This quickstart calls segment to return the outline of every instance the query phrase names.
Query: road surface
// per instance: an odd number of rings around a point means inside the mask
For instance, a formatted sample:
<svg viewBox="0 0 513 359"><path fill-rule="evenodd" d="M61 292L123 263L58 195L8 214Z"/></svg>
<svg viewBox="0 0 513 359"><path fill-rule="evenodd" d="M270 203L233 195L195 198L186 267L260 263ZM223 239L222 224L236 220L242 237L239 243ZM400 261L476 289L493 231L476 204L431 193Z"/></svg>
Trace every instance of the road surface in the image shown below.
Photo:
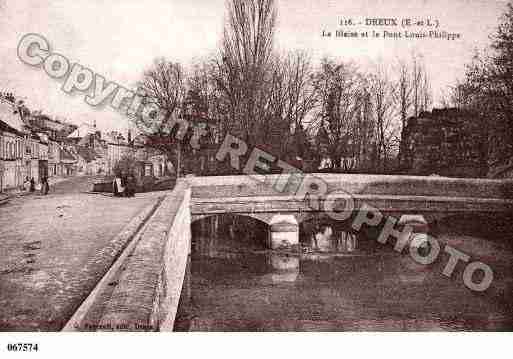
<svg viewBox="0 0 513 359"><path fill-rule="evenodd" d="M134 198L115 198L108 195L84 193L90 189L93 178L87 177L79 177L51 186L50 195L44 196L37 194L12 198L7 204L0 205L0 331L13 331L60 330L65 323L108 269L108 264L102 254L119 232L141 211L148 206L157 203L159 197L164 196L163 192L139 194Z"/></svg>

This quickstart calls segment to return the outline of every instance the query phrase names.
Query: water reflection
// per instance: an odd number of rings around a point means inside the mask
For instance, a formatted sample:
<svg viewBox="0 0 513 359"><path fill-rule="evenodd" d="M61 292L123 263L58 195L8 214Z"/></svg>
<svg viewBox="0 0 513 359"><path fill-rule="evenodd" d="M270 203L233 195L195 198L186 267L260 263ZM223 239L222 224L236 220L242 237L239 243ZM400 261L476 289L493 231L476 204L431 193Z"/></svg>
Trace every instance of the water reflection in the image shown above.
<svg viewBox="0 0 513 359"><path fill-rule="evenodd" d="M307 232L303 230L300 238L302 246L300 251L273 251L266 248L266 231L254 232L246 237L243 233L195 236L190 272L190 300L180 304L175 329L186 331L394 331L513 330L513 314L510 296L513 286L510 272L499 272L496 284L497 291L490 294L473 294L457 280L450 280L441 275L445 262L428 266L418 265L407 256L398 254L389 246L381 246L375 241L333 226L325 225Z"/></svg>
<svg viewBox="0 0 513 359"><path fill-rule="evenodd" d="M311 234L310 244L310 248L314 250L318 250L322 252L334 252L349 253L353 252L357 249L358 239L357 235L355 233L349 232L343 230L334 232L332 226L325 225L318 230Z"/></svg>
<svg viewBox="0 0 513 359"><path fill-rule="evenodd" d="M299 276L300 268L300 260L299 255L292 255L284 253L275 253L273 252L268 254L268 262L272 271L270 275L272 282L276 283L287 282L295 282Z"/></svg>

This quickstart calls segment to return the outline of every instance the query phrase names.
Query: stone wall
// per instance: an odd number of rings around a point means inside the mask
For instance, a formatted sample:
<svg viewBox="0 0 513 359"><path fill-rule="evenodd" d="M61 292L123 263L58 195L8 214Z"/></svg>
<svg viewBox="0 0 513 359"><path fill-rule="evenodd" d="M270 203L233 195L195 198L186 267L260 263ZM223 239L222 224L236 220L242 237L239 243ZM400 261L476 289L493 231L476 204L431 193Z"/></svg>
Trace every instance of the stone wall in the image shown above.
<svg viewBox="0 0 513 359"><path fill-rule="evenodd" d="M134 331L172 331L185 273L187 260L190 253L191 230L190 209L190 190L185 182L180 182L176 187L164 200L145 226L142 235L135 248L124 265L123 271L116 288L107 304L100 323L100 327L107 326L113 323L117 325L125 323L129 324Z"/></svg>
<svg viewBox="0 0 513 359"><path fill-rule="evenodd" d="M513 158L510 159L510 160L502 164L497 164L490 167L489 176L490 178L499 179L513 179Z"/></svg>
<svg viewBox="0 0 513 359"><path fill-rule="evenodd" d="M410 118L403 132L403 138L401 158L401 168L405 173L419 175L429 175L434 174L453 177L485 177L487 173L487 147L486 134L484 130L484 124L480 119L469 112L456 109L435 109L431 112L424 112L418 117Z"/></svg>
<svg viewBox="0 0 513 359"><path fill-rule="evenodd" d="M154 319L158 324L159 331L172 331L179 303L186 272L187 262L191 252L191 215L190 208L191 190L183 183L176 188L183 193L177 193L174 200L176 209L170 230L168 234L166 243L163 254L163 264L159 279L158 294L155 304Z"/></svg>
<svg viewBox="0 0 513 359"><path fill-rule="evenodd" d="M349 194L412 196L437 196L458 197L501 198L505 196L505 192L509 191L510 184L506 182L487 179L448 178L433 176L425 177L409 176L338 174L309 174L304 177L298 176L298 178L277 175L243 176L228 176L192 177L187 179L192 189L192 200L198 199L240 197L292 196L297 194L302 179L308 184L310 177L325 183L328 193L338 193L342 191ZM286 181L288 178L290 182L283 191L278 191L272 186L279 181Z"/></svg>

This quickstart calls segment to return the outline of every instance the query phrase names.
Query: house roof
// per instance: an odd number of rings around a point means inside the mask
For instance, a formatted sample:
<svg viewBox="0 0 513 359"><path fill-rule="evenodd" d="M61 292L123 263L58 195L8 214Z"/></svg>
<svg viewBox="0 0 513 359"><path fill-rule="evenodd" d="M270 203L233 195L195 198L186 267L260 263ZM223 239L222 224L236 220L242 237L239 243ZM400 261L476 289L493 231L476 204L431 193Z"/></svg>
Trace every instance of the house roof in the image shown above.
<svg viewBox="0 0 513 359"><path fill-rule="evenodd" d="M77 129L67 136L69 138L82 138L88 135L93 134L98 130L93 126L83 123L85 124L80 125Z"/></svg>
<svg viewBox="0 0 513 359"><path fill-rule="evenodd" d="M25 125L21 119L19 114L15 114L16 108L13 104L7 103L3 101L0 101L0 120L9 127L4 127L7 132L8 128L13 129L19 133L25 132Z"/></svg>
<svg viewBox="0 0 513 359"><path fill-rule="evenodd" d="M0 131L9 132L18 135L22 135L22 133L21 133L14 128L12 127L8 124L0 119Z"/></svg>
<svg viewBox="0 0 513 359"><path fill-rule="evenodd" d="M123 135L120 133L116 131L112 131L103 135L103 138L107 143L112 144L126 144L127 142Z"/></svg>
<svg viewBox="0 0 513 359"><path fill-rule="evenodd" d="M76 146L76 150L78 155L84 159L88 163L93 161L102 156L96 151L92 148L81 146Z"/></svg>
<svg viewBox="0 0 513 359"><path fill-rule="evenodd" d="M62 148L60 150L60 157L63 162L76 162L77 159L67 150Z"/></svg>

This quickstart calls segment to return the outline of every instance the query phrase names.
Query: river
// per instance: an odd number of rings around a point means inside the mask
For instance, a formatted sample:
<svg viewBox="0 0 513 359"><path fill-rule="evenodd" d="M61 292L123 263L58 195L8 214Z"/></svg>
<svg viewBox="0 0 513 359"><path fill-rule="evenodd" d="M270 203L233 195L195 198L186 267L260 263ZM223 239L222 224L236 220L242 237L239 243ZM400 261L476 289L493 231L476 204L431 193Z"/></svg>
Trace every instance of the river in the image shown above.
<svg viewBox="0 0 513 359"><path fill-rule="evenodd" d="M447 229L438 234L441 240L462 245L464 250L475 251L492 261L495 279L490 289L482 293L473 292L465 287L461 278L462 270L458 268L450 279L441 274L445 264L444 257L430 266L417 265L407 254L396 253L391 247L367 238L358 237L356 249L323 252L313 249L305 238L302 250L298 252L274 251L265 249L264 239L255 241L254 236L195 236L186 288L183 292L175 326L176 331L475 331L500 331L513 329L512 281L511 262L513 255L510 247L488 241L484 238L454 233Z"/></svg>

